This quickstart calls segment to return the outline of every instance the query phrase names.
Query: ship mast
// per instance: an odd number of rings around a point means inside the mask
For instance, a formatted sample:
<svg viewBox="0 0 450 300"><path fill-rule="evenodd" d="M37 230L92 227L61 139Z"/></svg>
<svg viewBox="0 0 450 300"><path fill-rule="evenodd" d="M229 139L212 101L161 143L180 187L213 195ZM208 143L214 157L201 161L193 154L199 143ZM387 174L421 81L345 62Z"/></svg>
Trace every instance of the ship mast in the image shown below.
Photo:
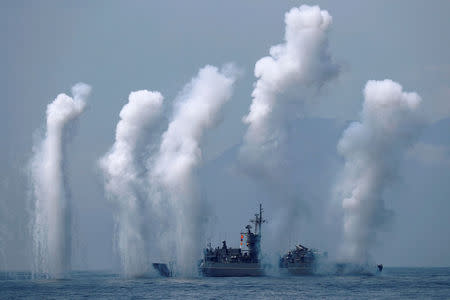
<svg viewBox="0 0 450 300"><path fill-rule="evenodd" d="M262 214L263 213L262 204L260 204L259 210L259 214L255 214L255 219L252 219L249 221L255 224L255 234L259 234L261 238L262 227L261 225L267 221L263 219Z"/></svg>

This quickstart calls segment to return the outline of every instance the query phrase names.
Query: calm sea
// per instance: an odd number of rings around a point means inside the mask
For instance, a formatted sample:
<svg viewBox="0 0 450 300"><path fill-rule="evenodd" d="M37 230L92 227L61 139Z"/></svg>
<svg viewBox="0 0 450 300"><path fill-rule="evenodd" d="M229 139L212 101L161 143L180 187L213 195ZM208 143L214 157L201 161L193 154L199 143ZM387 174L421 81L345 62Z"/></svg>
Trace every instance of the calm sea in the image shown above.
<svg viewBox="0 0 450 300"><path fill-rule="evenodd" d="M393 268L385 267L382 273L374 276L331 276L273 277L247 278L164 278L124 279L116 274L105 272L72 272L70 279L60 280L30 280L30 274L18 272L0 273L0 299L76 299L80 298L107 299L115 298L124 299L158 298L211 299L303 299L317 298L324 299L372 299L376 298L391 299L450 299L450 268Z"/></svg>

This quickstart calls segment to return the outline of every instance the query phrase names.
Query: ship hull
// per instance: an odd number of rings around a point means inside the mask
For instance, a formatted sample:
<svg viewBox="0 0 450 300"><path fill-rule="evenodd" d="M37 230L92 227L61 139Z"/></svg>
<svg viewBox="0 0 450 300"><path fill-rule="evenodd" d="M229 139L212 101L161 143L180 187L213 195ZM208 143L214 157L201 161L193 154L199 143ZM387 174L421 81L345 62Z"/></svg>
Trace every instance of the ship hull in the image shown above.
<svg viewBox="0 0 450 300"><path fill-rule="evenodd" d="M259 263L209 263L200 266L200 271L204 276L211 277L243 277L260 276L264 276L264 270Z"/></svg>
<svg viewBox="0 0 450 300"><path fill-rule="evenodd" d="M315 265L311 264L289 264L288 266L284 267L280 267L280 274L285 275L313 275L315 272Z"/></svg>

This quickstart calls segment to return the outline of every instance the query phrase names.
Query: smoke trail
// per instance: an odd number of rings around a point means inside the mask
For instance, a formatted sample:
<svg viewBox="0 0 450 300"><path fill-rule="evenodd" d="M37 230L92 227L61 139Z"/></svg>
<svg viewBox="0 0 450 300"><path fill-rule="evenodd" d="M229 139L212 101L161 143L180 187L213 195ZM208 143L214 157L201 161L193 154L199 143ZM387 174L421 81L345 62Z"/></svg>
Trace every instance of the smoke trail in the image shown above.
<svg viewBox="0 0 450 300"><path fill-rule="evenodd" d="M153 185L157 185L163 192L163 198L171 209L170 216L170 222L175 223L174 232L169 233L172 237L176 250L177 269L183 275L193 275L196 271L196 262L201 253L202 239L204 235L206 218L205 208L206 204L199 196L196 189L194 172L201 162L201 140L206 130L216 125L218 121L218 115L224 103L228 101L231 96L235 79L233 67L228 66L219 71L216 67L207 65L199 71L198 75L185 87L176 99L174 115L165 133L163 134L159 152L155 158L149 162L152 172L150 180ZM157 195L153 194L154 202Z"/></svg>
<svg viewBox="0 0 450 300"><path fill-rule="evenodd" d="M285 231L287 225L295 221L302 210L298 192L298 183L293 181L294 175L297 171L292 162L296 154L289 151L291 137L288 128L297 117L305 113L304 107L315 95L322 86L338 75L340 67L334 63L329 53L327 33L332 23L332 18L326 10L322 10L317 6L309 6L303 5L298 8L293 8L285 14L285 43L270 47L270 56L263 57L256 63L254 73L258 79L252 94L253 98L249 113L242 119L248 126L240 153L240 159L245 171L262 182L266 186L271 185L270 190L276 191L276 197L278 201L283 201L283 205L288 211L280 213L286 217L280 217L279 224L279 231Z"/></svg>
<svg viewBox="0 0 450 300"><path fill-rule="evenodd" d="M72 87L73 99L65 94L59 94L53 102L47 106L46 136L40 143L34 147L34 155L31 162L31 177L35 202L35 208L33 224L33 236L35 261L34 272L57 278L64 277L70 269L71 249L71 241L70 206L64 172L65 159L64 154L64 148L68 132L68 125L78 118L85 108L85 101L91 90L90 86L83 83L79 83Z"/></svg>
<svg viewBox="0 0 450 300"><path fill-rule="evenodd" d="M142 197L143 189L143 183L141 175L143 171L141 165L142 161L139 157L145 149L145 136L147 132L160 116L164 97L158 92L152 92L145 90L130 93L128 102L122 109L120 113L120 120L117 124L115 142L111 149L99 162L105 178L105 190L107 195L116 206L115 220L117 229L117 245L121 260L122 270L127 277L144 274L149 264L147 243L145 231L144 198Z"/></svg>
<svg viewBox="0 0 450 300"><path fill-rule="evenodd" d="M338 152L345 158L345 166L337 188L337 196L341 199L344 212L344 232L343 258L358 263L367 263L370 258L369 253L370 249L375 243L377 231L385 224L391 214L385 207L382 196L384 191L394 178L400 159L418 136L422 123L419 113L420 104L422 100L418 94L403 92L401 85L390 80L382 81L368 81L364 90L364 101L361 116L361 121L352 123L344 132L338 144Z"/></svg>

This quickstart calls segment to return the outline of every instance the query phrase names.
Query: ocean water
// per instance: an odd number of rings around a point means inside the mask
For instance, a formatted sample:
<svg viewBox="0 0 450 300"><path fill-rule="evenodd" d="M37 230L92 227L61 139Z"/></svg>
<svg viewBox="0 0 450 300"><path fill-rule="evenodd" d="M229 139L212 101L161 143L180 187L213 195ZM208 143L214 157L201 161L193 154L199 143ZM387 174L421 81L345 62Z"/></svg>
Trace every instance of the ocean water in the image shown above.
<svg viewBox="0 0 450 300"><path fill-rule="evenodd" d="M450 268L393 268L385 267L381 274L373 275L349 275L345 276L329 275L322 275L291 277L271 276L255 278L156 278L125 279L116 274L105 272L71 272L71 279L57 280L32 280L29 273L19 272L0 273L0 299L77 299L81 298L104 299L169 299L300 299L309 299L313 298L328 299L381 299L450 299Z"/></svg>

